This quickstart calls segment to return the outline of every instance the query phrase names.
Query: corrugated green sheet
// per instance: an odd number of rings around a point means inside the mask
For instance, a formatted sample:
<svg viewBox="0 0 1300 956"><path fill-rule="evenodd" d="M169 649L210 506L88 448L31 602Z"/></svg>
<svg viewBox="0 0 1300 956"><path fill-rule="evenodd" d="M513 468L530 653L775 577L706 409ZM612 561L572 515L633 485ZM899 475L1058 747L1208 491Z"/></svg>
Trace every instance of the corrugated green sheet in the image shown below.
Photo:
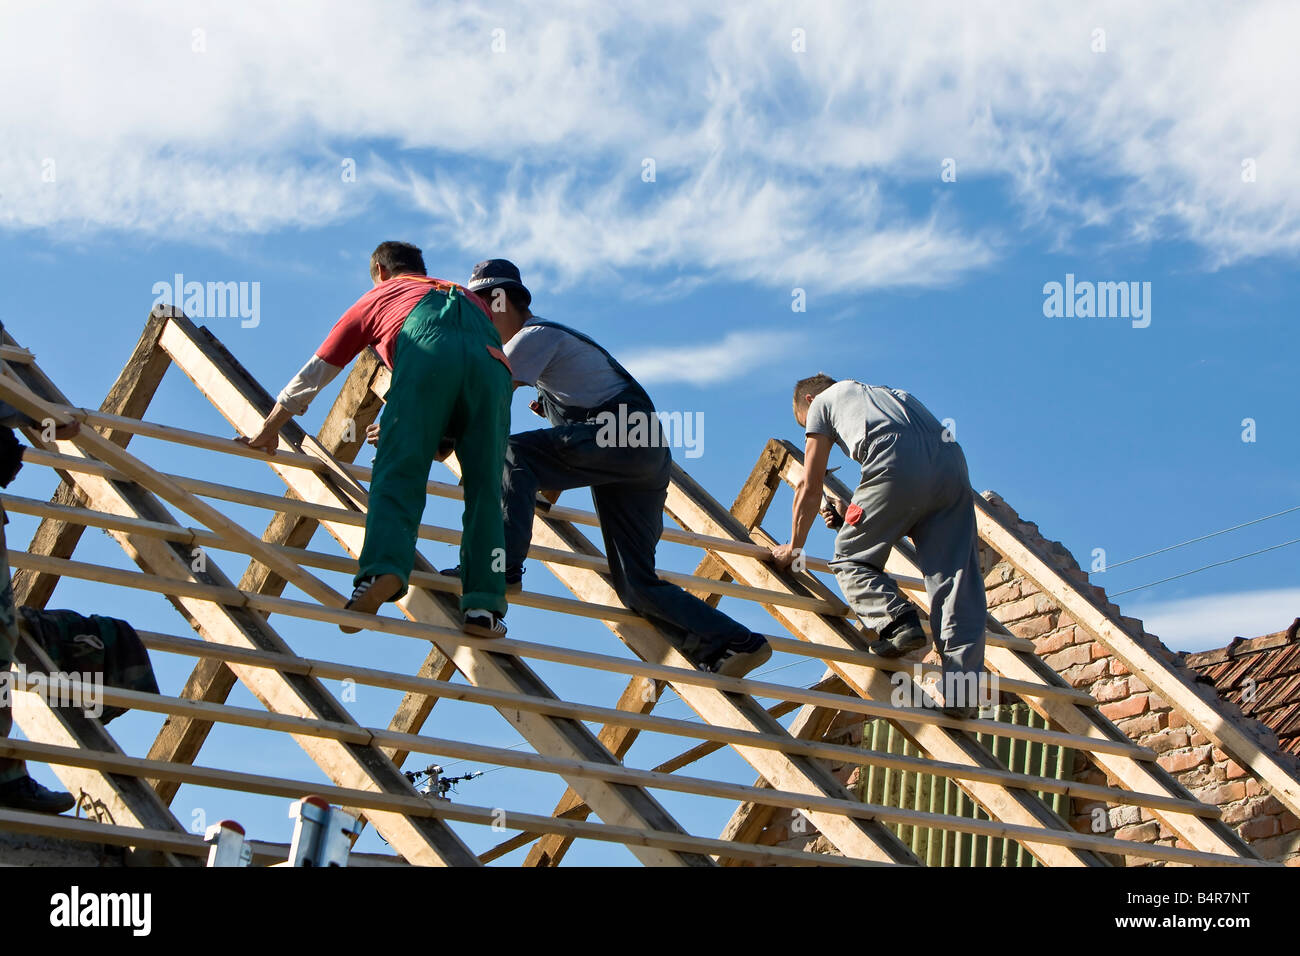
<svg viewBox="0 0 1300 956"><path fill-rule="evenodd" d="M859 776L859 797L865 802L987 820L991 818L949 778L864 765ZM1015 841L909 825L891 825L891 829L929 866L1039 866L1038 862ZM1065 748L984 733L976 736L1011 771L1066 780L1072 772L1073 751ZM878 752L918 757L923 754L886 721L878 719L865 722L863 747ZM998 706L990 719L1014 725L1045 728L1047 722L1022 702ZM1068 813L1068 795L1038 793L1040 798L1062 817Z"/></svg>

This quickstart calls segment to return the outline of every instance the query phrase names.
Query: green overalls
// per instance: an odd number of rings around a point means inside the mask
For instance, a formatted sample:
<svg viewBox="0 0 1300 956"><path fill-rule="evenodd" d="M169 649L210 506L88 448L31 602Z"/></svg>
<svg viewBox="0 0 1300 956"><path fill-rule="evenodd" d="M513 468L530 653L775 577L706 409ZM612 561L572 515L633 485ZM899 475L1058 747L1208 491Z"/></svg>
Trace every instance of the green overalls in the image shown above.
<svg viewBox="0 0 1300 956"><path fill-rule="evenodd" d="M426 484L442 438L452 438L462 471L465 504L460 557L463 592L460 609L481 608L505 614L504 543L501 496L504 453L509 432L513 380L501 350L501 337L486 315L458 289L429 292L407 316L395 344L391 381L384 408L370 489L365 538L356 583L366 576L392 573L403 582L403 594L414 564L417 535L426 502Z"/></svg>

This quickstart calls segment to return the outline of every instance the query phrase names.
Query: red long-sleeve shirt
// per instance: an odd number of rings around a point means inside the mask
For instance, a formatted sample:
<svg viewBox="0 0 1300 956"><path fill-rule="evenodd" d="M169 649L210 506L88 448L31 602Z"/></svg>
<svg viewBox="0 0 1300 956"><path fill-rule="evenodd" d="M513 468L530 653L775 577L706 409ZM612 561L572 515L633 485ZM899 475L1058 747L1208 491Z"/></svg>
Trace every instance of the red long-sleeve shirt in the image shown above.
<svg viewBox="0 0 1300 956"><path fill-rule="evenodd" d="M279 403L295 414L304 413L315 395L368 346L374 346L381 360L392 369L397 337L406 319L419 302L433 290L448 292L455 290L488 315L486 306L478 296L456 283L427 276L399 275L377 285L358 299L340 318L309 361L278 396Z"/></svg>

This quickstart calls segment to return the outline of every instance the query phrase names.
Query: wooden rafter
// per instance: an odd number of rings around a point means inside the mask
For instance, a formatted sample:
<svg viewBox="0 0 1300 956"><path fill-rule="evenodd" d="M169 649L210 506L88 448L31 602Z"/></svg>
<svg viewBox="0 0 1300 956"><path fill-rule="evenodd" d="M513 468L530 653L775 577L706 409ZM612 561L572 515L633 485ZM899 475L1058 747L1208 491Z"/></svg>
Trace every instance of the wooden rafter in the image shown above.
<svg viewBox="0 0 1300 956"><path fill-rule="evenodd" d="M769 635L776 653L822 660L829 675L812 689L696 671L654 625L622 607L609 582L605 558L578 528L597 525L592 513L559 505L538 519L530 557L545 562L574 598L525 591L511 602L605 622L636 659L562 646L470 637L459 629L458 585L420 558L400 617L367 617L340 610L342 598L318 573L351 573L361 540L370 470L352 463L366 424L380 407L388 374L371 358L357 365L317 438L290 425L269 465L287 489L277 496L156 470L124 448L134 434L248 459L261 456L227 440L141 419L160 377L175 364L242 433L258 425L273 400L216 339L178 314L154 316L126 369L98 413L72 407L27 352L8 339L0 344L0 398L57 422L76 417L88 426L77 439L48 447L34 435L30 464L55 468L67 484L50 503L4 495L6 506L41 518L36 546L12 561L34 593L64 576L165 595L199 632L199 639L141 631L148 648L193 656L197 663L181 697L105 688L105 702L166 715L168 722L146 758L125 756L98 724L84 739L33 723L32 742L0 742L0 752L50 761L61 774L81 775L116 801L122 793L163 816L125 816L143 846L193 859L194 838L177 830L163 802L185 783L282 796L310 787L368 817L405 859L424 864L479 864L449 823L497 824L499 810L448 804L415 793L398 768L408 753L427 753L557 776L568 788L550 815L506 810L506 826L518 835L483 855L482 863L534 840L529 863L555 866L577 838L618 842L649 864L776 863L919 863L889 827L920 826L1015 840L1047 864L1097 865L1105 853L1192 864L1257 863L1210 808L1161 776L1152 753L1113 732L1089 696L1044 673L1032 645L990 624L989 658L1007 689L1053 717L1053 728L1011 728L1018 739L1081 748L1127 773L1122 788L1058 781L1007 770L969 734L982 724L892 705L888 698L901 664L872 656L843 601L814 577L776 574L764 556L771 541L758 526L775 491L799 464L780 443L769 443L730 513L676 469L667 510L682 528L665 528L664 540L705 550L694 573L659 572L712 603L724 596L761 604L790 633ZM401 674L296 656L268 622L270 614L332 624L361 622L368 633L422 641L430 651L416 674ZM946 775L990 811L991 820L862 803L825 766L856 758L863 764ZM209 728L228 724L292 736L332 781L324 786L194 765ZM1151 807L1195 849L1140 844L1074 831L1032 794L1041 791ZM431 707L443 697L497 710L533 746L531 753L423 733ZM629 684L614 707L561 700L540 680L526 658L624 674ZM922 757L863 752L821 739L824 726L841 711L889 720L921 747ZM652 795L656 789L741 805L721 840L687 833ZM341 679L401 691L404 700L387 727L359 726L320 682ZM831 857L752 843L773 814L804 815L842 855ZM71 560L83 527L107 529L141 570L128 571ZM630 746L646 731L699 741L648 771L625 765ZM728 746L758 771L755 784L686 775L683 769ZM246 555L250 564L237 586L211 561L197 573L187 561L194 547ZM222 501L266 509L273 517L260 538L223 514ZM704 723L652 713L663 688L670 686ZM229 705L232 676L250 688L265 710ZM317 527L338 541L342 556L310 549ZM460 531L426 525L420 538L455 543ZM914 567L890 567L915 594L921 583ZM429 494L459 498L455 484L430 480ZM35 827L21 815L0 815L0 826ZM778 719L802 706L789 731ZM106 841L122 841L121 829L104 829ZM288 582L308 597L284 598Z"/></svg>

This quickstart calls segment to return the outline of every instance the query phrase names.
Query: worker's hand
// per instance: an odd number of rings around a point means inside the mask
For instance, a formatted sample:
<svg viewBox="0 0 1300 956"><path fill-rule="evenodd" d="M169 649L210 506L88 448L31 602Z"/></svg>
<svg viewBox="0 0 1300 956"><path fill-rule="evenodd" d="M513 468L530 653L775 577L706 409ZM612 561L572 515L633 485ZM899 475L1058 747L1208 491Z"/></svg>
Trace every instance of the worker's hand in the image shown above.
<svg viewBox="0 0 1300 956"><path fill-rule="evenodd" d="M271 456L275 455L278 444L279 436L278 431L273 431L263 428L256 436L250 437L240 436L235 440L251 448L260 450Z"/></svg>
<svg viewBox="0 0 1300 956"><path fill-rule="evenodd" d="M54 431L54 438L57 440L69 440L78 435L81 429L80 421L73 420L64 425L57 426Z"/></svg>
<svg viewBox="0 0 1300 956"><path fill-rule="evenodd" d="M377 446L380 432L380 422L374 422L366 427L366 443Z"/></svg>
<svg viewBox="0 0 1300 956"><path fill-rule="evenodd" d="M838 498L832 498L828 496L823 498L822 505L819 512L828 528L837 529L843 525L844 519L844 512L847 506L845 502Z"/></svg>
<svg viewBox="0 0 1300 956"><path fill-rule="evenodd" d="M771 549L772 553L773 562L779 569L784 570L788 569L800 555L801 549L794 548L792 544L783 544Z"/></svg>

